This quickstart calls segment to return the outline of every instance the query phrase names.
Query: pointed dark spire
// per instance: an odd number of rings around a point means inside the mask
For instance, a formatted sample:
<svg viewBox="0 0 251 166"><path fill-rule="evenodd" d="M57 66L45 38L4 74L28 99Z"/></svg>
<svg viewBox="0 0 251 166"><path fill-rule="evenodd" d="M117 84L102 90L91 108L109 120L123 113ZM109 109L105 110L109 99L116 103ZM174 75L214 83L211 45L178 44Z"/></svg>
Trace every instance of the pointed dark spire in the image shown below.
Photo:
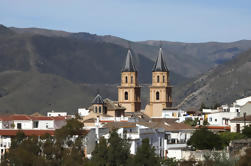
<svg viewBox="0 0 251 166"><path fill-rule="evenodd" d="M103 98L99 95L101 94L97 94L93 101L92 100L92 104L104 104Z"/></svg>
<svg viewBox="0 0 251 166"><path fill-rule="evenodd" d="M122 72L136 72L136 69L133 63L132 56L130 49L128 49L128 52L126 58L125 65L122 70Z"/></svg>
<svg viewBox="0 0 251 166"><path fill-rule="evenodd" d="M162 49L160 46L159 53L159 54L154 65L152 70L153 72L157 71L166 72L168 71L168 69L164 61Z"/></svg>

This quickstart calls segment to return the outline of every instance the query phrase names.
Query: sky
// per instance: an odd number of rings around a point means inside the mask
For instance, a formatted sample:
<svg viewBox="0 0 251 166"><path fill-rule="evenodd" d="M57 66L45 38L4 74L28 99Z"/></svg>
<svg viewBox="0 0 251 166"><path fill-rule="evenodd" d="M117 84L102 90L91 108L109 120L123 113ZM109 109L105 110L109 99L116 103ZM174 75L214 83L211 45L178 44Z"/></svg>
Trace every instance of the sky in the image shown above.
<svg viewBox="0 0 251 166"><path fill-rule="evenodd" d="M206 42L210 41L229 42L246 39L251 39L251 0L0 0L0 24L10 27L11 26L23 28L34 27L68 31L69 32L87 32L99 35L113 35L133 41L156 40L162 40L184 42Z"/></svg>

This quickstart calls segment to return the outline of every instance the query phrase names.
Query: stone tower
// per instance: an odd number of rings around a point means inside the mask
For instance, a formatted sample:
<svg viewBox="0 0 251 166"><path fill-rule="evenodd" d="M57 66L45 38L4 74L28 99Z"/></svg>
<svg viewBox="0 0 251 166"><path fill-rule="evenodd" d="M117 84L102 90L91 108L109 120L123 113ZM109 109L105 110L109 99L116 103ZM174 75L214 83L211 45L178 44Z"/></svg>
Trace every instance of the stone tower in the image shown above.
<svg viewBox="0 0 251 166"><path fill-rule="evenodd" d="M118 86L118 100L119 104L126 108L126 112L135 112L140 111L141 107L140 92L140 87L138 84L137 75L137 71L133 63L132 56L130 49L129 48L126 58L125 65L122 69L121 76L121 84L122 85Z"/></svg>
<svg viewBox="0 0 251 166"><path fill-rule="evenodd" d="M162 115L162 110L165 108L172 107L172 99L171 95L172 91L172 87L169 84L169 72L164 61L163 56L162 47L161 49L160 47L158 56L152 70L152 84L150 87L150 103L147 105L145 110L147 115L151 117L161 117Z"/></svg>

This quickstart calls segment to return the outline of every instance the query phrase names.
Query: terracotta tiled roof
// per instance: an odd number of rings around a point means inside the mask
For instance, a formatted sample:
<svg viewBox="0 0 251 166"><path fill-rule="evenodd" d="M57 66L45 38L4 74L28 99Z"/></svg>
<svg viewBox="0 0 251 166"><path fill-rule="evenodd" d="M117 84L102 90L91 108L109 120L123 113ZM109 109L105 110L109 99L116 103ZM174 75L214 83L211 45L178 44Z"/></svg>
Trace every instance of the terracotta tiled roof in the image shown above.
<svg viewBox="0 0 251 166"><path fill-rule="evenodd" d="M126 108L120 105L119 105L117 101L113 101L108 98L107 98L103 100L104 102L104 104L103 104L107 109L107 111L110 111L115 110L113 111L120 110L125 110ZM94 108L94 107L92 104L88 109L93 112Z"/></svg>
<svg viewBox="0 0 251 166"><path fill-rule="evenodd" d="M151 118L151 121L154 122L163 122L170 123L174 123L178 120L180 119L177 118Z"/></svg>
<svg viewBox="0 0 251 166"><path fill-rule="evenodd" d="M187 130L191 130L194 128L192 127L191 126L184 123L169 122L169 123L161 121L159 122L139 122L138 124L151 128L162 128L166 131L172 131Z"/></svg>
<svg viewBox="0 0 251 166"><path fill-rule="evenodd" d="M186 123L180 123L172 122L174 123L158 122L139 122L135 123L129 122L110 122L104 125L105 128L113 129L124 128L131 128L136 127L136 123L137 124L148 127L149 128L156 129L161 128L165 130L166 131L172 131L187 130L191 130L194 128L190 126L185 124Z"/></svg>
<svg viewBox="0 0 251 166"><path fill-rule="evenodd" d="M52 118L54 120L65 120L70 118L67 116L57 116L55 117L49 117Z"/></svg>
<svg viewBox="0 0 251 166"><path fill-rule="evenodd" d="M113 129L124 128L131 128L136 127L136 123L128 122L110 122L104 125L105 128Z"/></svg>
<svg viewBox="0 0 251 166"><path fill-rule="evenodd" d="M33 120L53 120L53 118L52 117L40 116L31 116L29 117Z"/></svg>
<svg viewBox="0 0 251 166"><path fill-rule="evenodd" d="M11 120L31 120L30 116L22 114L12 114L14 115L10 115L8 118Z"/></svg>
<svg viewBox="0 0 251 166"><path fill-rule="evenodd" d="M206 126L206 128L210 129L221 130L230 130L230 126Z"/></svg>
<svg viewBox="0 0 251 166"><path fill-rule="evenodd" d="M1 121L5 121L9 116L10 115L0 115L0 119Z"/></svg>
<svg viewBox="0 0 251 166"><path fill-rule="evenodd" d="M39 136L41 136L47 133L51 135L54 135L54 130L0 130L0 135L3 136L14 136L16 135L18 131L22 131L26 134L24 135L30 136L34 135Z"/></svg>
<svg viewBox="0 0 251 166"><path fill-rule="evenodd" d="M230 121L243 121L244 123L244 117L238 117L240 118L235 118ZM251 115L247 115L245 119L247 121L251 121Z"/></svg>

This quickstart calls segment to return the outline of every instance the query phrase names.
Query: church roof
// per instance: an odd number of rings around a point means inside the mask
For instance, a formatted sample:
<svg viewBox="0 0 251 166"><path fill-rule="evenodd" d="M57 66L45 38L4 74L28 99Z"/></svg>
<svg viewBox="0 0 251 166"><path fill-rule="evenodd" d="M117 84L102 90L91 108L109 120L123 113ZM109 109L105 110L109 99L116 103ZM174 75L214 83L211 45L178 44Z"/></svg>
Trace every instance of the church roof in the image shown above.
<svg viewBox="0 0 251 166"><path fill-rule="evenodd" d="M167 72L168 71L168 67L167 69L165 62L164 61L162 49L160 46L159 53L159 54L153 67L152 71L155 72L159 71L163 72Z"/></svg>
<svg viewBox="0 0 251 166"><path fill-rule="evenodd" d="M103 99L100 95L101 94L97 94L97 95L92 102L92 104L104 104L104 100Z"/></svg>
<svg viewBox="0 0 251 166"><path fill-rule="evenodd" d="M132 56L130 49L129 49L126 57L125 65L122 69L122 72L136 72L136 69L133 63Z"/></svg>

